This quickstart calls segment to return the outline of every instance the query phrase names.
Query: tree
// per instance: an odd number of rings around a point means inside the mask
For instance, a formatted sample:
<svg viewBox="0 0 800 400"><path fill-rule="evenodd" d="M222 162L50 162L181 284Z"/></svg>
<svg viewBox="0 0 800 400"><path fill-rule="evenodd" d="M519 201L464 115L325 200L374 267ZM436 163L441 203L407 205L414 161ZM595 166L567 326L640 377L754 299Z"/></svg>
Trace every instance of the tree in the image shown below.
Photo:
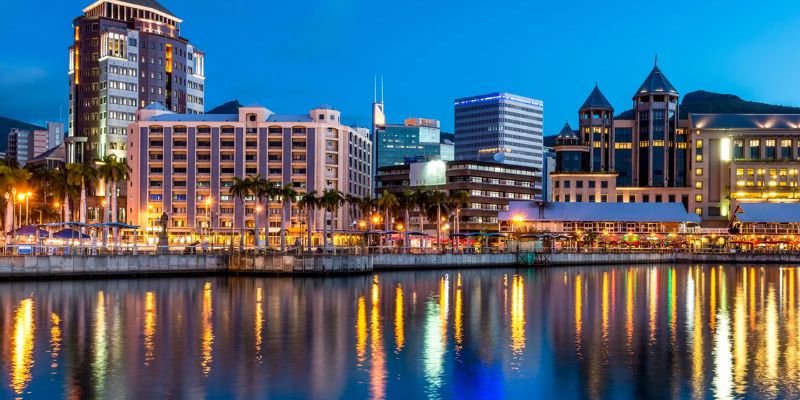
<svg viewBox="0 0 800 400"><path fill-rule="evenodd" d="M98 178L104 180L105 190L104 222L117 222L118 214L118 194L117 183L126 179L131 170L126 161L118 159L115 155L107 155L102 159L96 160L98 164L97 171ZM117 242L118 229L114 227L113 232L114 242Z"/></svg>
<svg viewBox="0 0 800 400"><path fill-rule="evenodd" d="M281 243L281 252L284 252L286 247L286 229L287 225L286 223L287 205L290 210L291 208L291 204L297 201L297 192L293 188L293 183L287 183L277 191L280 200L281 210L281 229L280 233Z"/></svg>
<svg viewBox="0 0 800 400"><path fill-rule="evenodd" d="M328 227L329 223L333 218L333 214L337 211L344 201L344 197L342 193L335 189L324 189L321 201L321 205L327 213L327 217L324 222L323 233L324 238L323 242L326 249L328 248ZM335 246L334 251L335 253Z"/></svg>
<svg viewBox="0 0 800 400"><path fill-rule="evenodd" d="M243 213L245 206L245 198L252 194L253 184L250 178L244 178L234 177L232 186L229 189L229 193L239 200L242 207ZM242 251L244 247L244 225L243 222L240 226L240 237L239 250Z"/></svg>
<svg viewBox="0 0 800 400"><path fill-rule="evenodd" d="M266 207L266 222L267 227L266 231L267 237L269 230L269 200L273 191L273 185L265 179L259 174L258 174L249 178L252 184L252 192L257 200L257 204L255 212L254 235L256 248L258 248L259 228L259 213L258 208L263 202L265 198L268 200Z"/></svg>
<svg viewBox="0 0 800 400"><path fill-rule="evenodd" d="M456 191L452 191L449 196L447 202L447 207L453 214L453 233L460 234L460 212L463 207L467 207L469 204L469 193L464 190L458 190ZM457 240L455 249L458 250L458 242Z"/></svg>
<svg viewBox="0 0 800 400"><path fill-rule="evenodd" d="M368 195L358 201L358 208L361 215L365 220L367 224L367 229L368 233L364 237L364 245L369 245L371 236L374 230L374 223L372 217L373 210L376 203L374 199Z"/></svg>
<svg viewBox="0 0 800 400"><path fill-rule="evenodd" d="M429 204L431 208L435 211L435 216L437 224L437 246L440 253L442 251L441 238L441 224L442 220L441 215L443 209L445 209L448 198L448 194L445 192L436 190L430 193L429 198Z"/></svg>
<svg viewBox="0 0 800 400"><path fill-rule="evenodd" d="M31 175L29 172L19 168L15 160L5 159L0 159L0 188L2 188L2 193L8 193L13 194L15 190L21 191L25 187L28 185ZM13 207L14 198L9 198ZM10 231L10 227L6 227L6 231Z"/></svg>
<svg viewBox="0 0 800 400"><path fill-rule="evenodd" d="M68 181L69 185L80 187L80 207L79 209L80 217L79 221L84 224L86 223L87 204L86 203L86 186L97 181L97 170L92 165L85 163L71 163L66 166L68 174Z"/></svg>
<svg viewBox="0 0 800 400"><path fill-rule="evenodd" d="M30 175L30 184L38 190L41 191L41 197L37 197L42 200L43 208L47 210L47 199L48 195L51 190L51 182L53 179L54 170L47 168L47 166L43 164L29 164L24 168Z"/></svg>
<svg viewBox="0 0 800 400"><path fill-rule="evenodd" d="M415 196L413 191L407 189L398 195L398 200L399 206L404 212L404 222L405 226L404 233L404 241L403 243L404 251L408 252L409 244L409 232L411 227L410 224L410 212L414 207Z"/></svg>
<svg viewBox="0 0 800 400"><path fill-rule="evenodd" d="M55 195L63 200L63 207L62 212L63 222L70 222L70 198L75 195L76 187L69 183L69 173L65 167L60 167L52 171L51 186Z"/></svg>
<svg viewBox="0 0 800 400"><path fill-rule="evenodd" d="M424 232L424 215L425 211L429 205L430 192L426 190L418 189L413 192L414 203L417 209L418 213L419 220L420 232Z"/></svg>
<svg viewBox="0 0 800 400"><path fill-rule="evenodd" d="M360 208L360 204L362 200L360 197L351 194L347 194L344 200L347 205L348 216L347 227L350 239L354 234L352 227L357 218L357 213ZM352 242L349 241L349 245L352 246Z"/></svg>
<svg viewBox="0 0 800 400"><path fill-rule="evenodd" d="M308 225L307 238L308 248L311 249L312 245L312 233L313 225L316 221L316 209L320 204L320 198L316 197L316 192L310 192L302 195L298 203L299 208L304 211Z"/></svg>
<svg viewBox="0 0 800 400"><path fill-rule="evenodd" d="M390 213L394 210L399 206L398 198L392 193L385 190L377 201L378 206L384 213L384 229L387 235L391 229L390 222L391 224Z"/></svg>

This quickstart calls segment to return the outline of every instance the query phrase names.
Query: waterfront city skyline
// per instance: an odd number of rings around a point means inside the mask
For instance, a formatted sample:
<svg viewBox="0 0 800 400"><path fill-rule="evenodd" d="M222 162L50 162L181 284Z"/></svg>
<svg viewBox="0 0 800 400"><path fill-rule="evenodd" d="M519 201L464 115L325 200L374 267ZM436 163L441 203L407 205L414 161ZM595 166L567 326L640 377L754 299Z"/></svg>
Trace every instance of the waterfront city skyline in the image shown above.
<svg viewBox="0 0 800 400"><path fill-rule="evenodd" d="M443 131L453 131L453 99L482 92L507 91L542 99L546 105L545 134L555 134L565 121L575 121L575 104L579 104L596 80L618 112L628 107L632 93L658 53L659 64L683 94L700 89L736 94L746 99L779 104L800 104L798 83L789 80L799 44L790 42L800 29L793 22L800 13L800 6L788 1L766 8L744 2L690 4L678 2L657 17L671 21L669 30L653 30L648 9L637 10L632 2L624 2L587 13L576 12L590 7L582 2L559 6L510 5L504 6L478 4L454 8L448 3L417 5L378 4L367 8L352 4L249 4L238 1L223 10L208 0L191 3L174 0L163 4L186 21L183 35L200 44L210 56L207 67L210 83L206 103L207 109L234 98L245 104L258 103L279 112L306 109L328 102L350 118L344 122L368 126L373 75L382 74L386 80L387 115L391 123L413 116L441 119ZM28 3L11 3L1 21L13 32L25 31L24 21L36 18L39 27L24 40L2 39L4 55L0 57L0 92L19 94L0 99L0 115L35 122L67 118L67 89L63 82L75 3L50 3L46 15ZM258 15L304 15L307 28L293 29L293 18L274 19L268 24L258 23ZM226 26L222 35L218 29L205 29L228 17L241 21L241 15L254 20ZM428 29L422 15L451 15L451 18L432 20ZM237 63L237 73L229 73L230 61L244 56L249 60ZM422 29L405 29L414 19L421 19ZM500 25L501 29L477 28ZM629 34L647 30L647 35Z"/></svg>

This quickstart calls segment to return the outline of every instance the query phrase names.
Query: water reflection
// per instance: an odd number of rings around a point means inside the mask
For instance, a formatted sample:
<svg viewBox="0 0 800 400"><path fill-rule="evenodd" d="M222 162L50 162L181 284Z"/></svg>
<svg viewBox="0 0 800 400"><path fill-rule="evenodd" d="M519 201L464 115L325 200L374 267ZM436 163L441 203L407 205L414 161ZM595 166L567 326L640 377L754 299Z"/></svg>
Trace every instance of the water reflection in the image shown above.
<svg viewBox="0 0 800 400"><path fill-rule="evenodd" d="M5 336L11 338L11 377L10 381L12 390L16 395L20 395L24 392L32 377L31 371L34 364L33 354L34 350L35 329L34 316L34 302L31 297L20 302L15 312L13 334L12 336Z"/></svg>
<svg viewBox="0 0 800 400"><path fill-rule="evenodd" d="M244 277L196 279L100 280L60 282L13 282L0 284L0 362L3 366L0 398L30 397L223 398L305 397L322 398L434 398L496 397L579 398L747 398L768 397L797 398L800 394L800 308L797 268L700 266L596 267L517 270L481 270L384 273L367 276L297 279Z"/></svg>

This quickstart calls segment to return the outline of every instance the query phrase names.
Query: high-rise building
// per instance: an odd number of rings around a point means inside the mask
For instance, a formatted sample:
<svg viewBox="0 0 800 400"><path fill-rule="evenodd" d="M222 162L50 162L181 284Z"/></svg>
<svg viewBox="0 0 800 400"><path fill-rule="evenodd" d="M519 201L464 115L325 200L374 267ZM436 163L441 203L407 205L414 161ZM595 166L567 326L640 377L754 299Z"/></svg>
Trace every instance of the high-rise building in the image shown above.
<svg viewBox="0 0 800 400"><path fill-rule="evenodd" d="M154 232L163 213L168 213L170 240L200 240L201 234L206 239L230 240L241 228L246 228L247 242L252 243L253 230L257 228L263 241L265 232L273 245L278 240L283 212L290 245L304 236L310 220L314 223L314 244L320 243L323 224L328 224L329 232L339 232L352 226L345 206L327 217L321 210L314 217L303 214L296 204L282 206L276 202L249 196L241 201L229 192L235 178L259 175L276 185L292 184L297 193L315 192L320 197L325 189L335 189L347 195L363 197L371 192L371 143L368 129L342 125L340 112L327 106L321 106L299 115L277 114L263 107L240 107L238 114L179 114L168 111L158 103L138 111L138 121L131 125L129 163L132 169L127 195L127 221L145 228L147 232Z"/></svg>
<svg viewBox="0 0 800 400"><path fill-rule="evenodd" d="M179 34L182 20L155 0L98 0L82 10L83 14L73 21L74 42L69 49L69 143L71 147L68 152L70 160L88 161L110 155L126 158L128 125L136 120L136 110L157 103L176 113L200 114L204 112L204 92L205 86L204 55Z"/></svg>
<svg viewBox="0 0 800 400"><path fill-rule="evenodd" d="M402 165L407 163L435 159L446 161L453 161L453 144L444 142L441 137L440 123L438 120L419 118L408 118L402 125L396 124L386 124L377 130L377 157L378 167L393 165Z"/></svg>
<svg viewBox="0 0 800 400"><path fill-rule="evenodd" d="M59 145L63 140L63 123L51 122L47 122L47 128L37 129L28 129L12 128L8 135L7 150L7 157L14 160L21 166L25 166L28 161L38 156Z"/></svg>
<svg viewBox="0 0 800 400"><path fill-rule="evenodd" d="M492 93L483 95L455 99L455 160L472 160L491 161L536 168L540 172L543 168L543 101L507 93Z"/></svg>

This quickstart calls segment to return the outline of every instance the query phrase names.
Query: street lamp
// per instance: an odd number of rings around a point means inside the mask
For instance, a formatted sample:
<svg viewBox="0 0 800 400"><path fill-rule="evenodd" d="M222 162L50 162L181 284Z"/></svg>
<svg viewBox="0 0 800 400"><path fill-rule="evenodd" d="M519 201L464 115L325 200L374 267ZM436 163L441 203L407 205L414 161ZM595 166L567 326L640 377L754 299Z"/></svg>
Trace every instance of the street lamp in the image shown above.
<svg viewBox="0 0 800 400"><path fill-rule="evenodd" d="M26 225L29 225L29 199L32 195L32 193L31 192L27 192L25 197L26 203Z"/></svg>

